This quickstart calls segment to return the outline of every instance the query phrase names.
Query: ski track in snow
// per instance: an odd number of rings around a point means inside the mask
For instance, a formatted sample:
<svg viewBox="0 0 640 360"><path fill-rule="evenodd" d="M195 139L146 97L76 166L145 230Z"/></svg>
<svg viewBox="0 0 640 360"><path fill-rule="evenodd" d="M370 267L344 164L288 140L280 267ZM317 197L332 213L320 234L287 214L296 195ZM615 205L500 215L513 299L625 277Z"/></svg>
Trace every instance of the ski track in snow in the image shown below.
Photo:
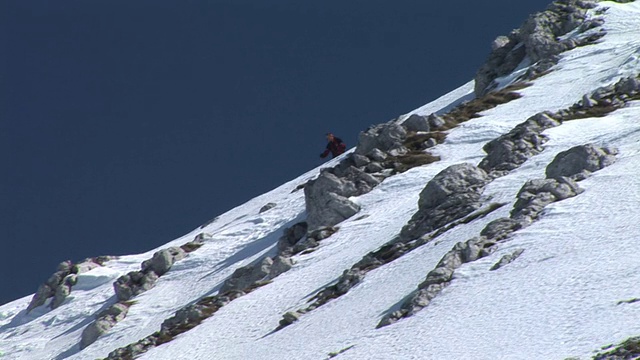
<svg viewBox="0 0 640 360"><path fill-rule="evenodd" d="M509 203L488 216L457 227L400 258L368 273L363 281L346 294L309 313L281 331L272 333L283 313L303 307L318 290L331 283L365 255L392 239L416 211L419 193L433 176L450 165L465 162L476 164L485 156L482 146L538 112L566 108L600 86L640 73L640 2L627 4L607 3L604 28L609 32L599 43L565 52L554 71L534 81L532 86L519 91L523 97L482 113L483 117L473 119L450 131L445 143L432 149L443 160L388 178L371 192L354 199L363 209L356 215L340 224L340 229L311 254L295 256L296 265L273 282L229 303L197 327L144 354L140 359L324 359L331 353L353 346L336 359L561 359L574 356L588 358L600 347L640 334L640 303L618 305L619 301L640 297L640 262L634 254L640 240L640 177L640 101L604 117L570 121L544 132L550 139L544 150L517 169L487 185L483 195L486 201ZM0 306L0 359L95 359L157 331L161 323L179 309L215 291L236 269L272 253L284 228L305 218L304 191L291 191L319 173L315 169L220 216L216 220L162 246L142 254L123 256L83 275L63 305L52 311L43 306L25 314L31 296ZM546 206L539 221L516 233L490 256L464 265L455 272L454 281L419 314L380 329L374 329L382 316L409 295L454 244L478 235L489 221L509 215L519 189L527 180L544 177L544 170L557 153L588 142L619 148L616 162L578 184L586 191L575 197ZM140 263L162 248L184 244L203 231L211 236L202 247L175 264L154 288L134 298L127 317L85 350L78 352L79 335L96 313L116 302L112 284L118 276L140 269ZM470 82L409 114L443 113L472 93L474 82ZM487 271L500 257L518 248L526 250L516 261L496 271ZM260 215L258 210L270 201L278 206ZM322 166L335 165L342 156Z"/></svg>

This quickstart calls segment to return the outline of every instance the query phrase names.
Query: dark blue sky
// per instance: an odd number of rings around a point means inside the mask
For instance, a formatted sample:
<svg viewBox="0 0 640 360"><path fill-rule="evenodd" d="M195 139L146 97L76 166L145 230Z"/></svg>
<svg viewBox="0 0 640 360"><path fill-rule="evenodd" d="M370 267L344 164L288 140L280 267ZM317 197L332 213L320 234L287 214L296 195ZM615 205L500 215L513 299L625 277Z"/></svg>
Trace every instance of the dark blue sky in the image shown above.
<svg viewBox="0 0 640 360"><path fill-rule="evenodd" d="M0 236L3 254L0 264L0 304L34 292L65 258L77 261L89 256L129 254L149 250L189 231L208 220L320 164L318 156L325 146L324 133L331 130L353 147L359 131L409 111L470 80L488 54L491 40L519 26L530 13L542 10L551 0L508 0L439 2L419 1L343 0L309 1L289 0L71 1L7 0L0 2Z"/></svg>

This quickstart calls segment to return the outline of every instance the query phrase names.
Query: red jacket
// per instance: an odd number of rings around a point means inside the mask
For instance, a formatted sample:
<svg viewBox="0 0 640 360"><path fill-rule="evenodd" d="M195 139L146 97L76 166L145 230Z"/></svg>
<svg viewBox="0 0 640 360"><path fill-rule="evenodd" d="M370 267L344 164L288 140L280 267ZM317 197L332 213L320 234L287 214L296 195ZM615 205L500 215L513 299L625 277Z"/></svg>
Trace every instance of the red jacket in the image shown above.
<svg viewBox="0 0 640 360"><path fill-rule="evenodd" d="M324 158L331 152L333 158L345 152L346 148L346 144L339 138L335 137L334 136L333 141L328 142L326 149L319 157Z"/></svg>

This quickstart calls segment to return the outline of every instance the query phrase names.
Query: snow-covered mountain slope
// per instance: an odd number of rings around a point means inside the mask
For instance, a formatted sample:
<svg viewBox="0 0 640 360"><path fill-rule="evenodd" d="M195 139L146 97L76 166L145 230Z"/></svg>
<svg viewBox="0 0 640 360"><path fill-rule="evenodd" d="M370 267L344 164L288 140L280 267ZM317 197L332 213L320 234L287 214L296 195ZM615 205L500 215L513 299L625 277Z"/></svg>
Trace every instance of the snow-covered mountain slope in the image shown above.
<svg viewBox="0 0 640 360"><path fill-rule="evenodd" d="M307 219L309 209L300 186L317 177L322 169L315 169L220 216L180 238L146 253L110 259L88 272L63 270L64 278L52 280L55 286L68 283L71 291L55 309L50 309L51 299L27 312L31 296L0 306L0 359L103 359L113 352L160 331L163 322L185 307L215 296L237 269L286 253L292 268L266 276L266 280L216 307L205 319L193 320L172 339L162 338L163 344L146 346L139 359L444 359L540 359L591 358L606 345L617 344L640 333L640 257L635 255L640 239L640 102L633 95L624 97L624 106L599 102L593 114L588 111L541 132L549 140L520 165L487 178L479 199L479 209L491 204L503 205L483 216L431 233L421 246L413 245L409 251L362 274L357 283L322 306L297 314L297 320L275 332L284 314L302 309L367 255L397 238L419 210L419 198L425 186L444 170L455 164L479 164L487 155L482 147L540 112L577 111L574 103L597 102L594 91L640 75L640 2L602 2L588 13L589 19L605 19L601 27L567 33L566 40L605 30L606 35L594 42L561 53L554 66L529 81L530 85L517 90L522 96L499 105L447 131L445 140L427 150L441 160L392 174L387 172L382 183L347 199L359 210L337 225L338 230L315 247L292 255L277 246L290 228ZM490 221L511 217L520 190L528 180L545 179L547 166L564 151L586 144L618 150L614 162L576 182L583 191L543 207L533 221L496 242L478 259L468 259L455 266L452 277L435 296L409 316L379 328L380 320L402 307L428 275L457 244L479 236ZM114 282L126 273L160 267L142 263L161 250L194 241L198 245L168 263L169 268L145 292L120 298L114 292ZM474 97L473 81L400 118L436 113L444 117L457 105ZM81 338L97 315L119 302L129 309L87 347L80 349ZM497 80L497 84L508 85L531 69L527 59L514 71ZM521 253L513 262L493 271L489 269L504 256L517 251ZM323 165L328 169L356 156L352 151ZM110 358L128 358L121 354Z"/></svg>

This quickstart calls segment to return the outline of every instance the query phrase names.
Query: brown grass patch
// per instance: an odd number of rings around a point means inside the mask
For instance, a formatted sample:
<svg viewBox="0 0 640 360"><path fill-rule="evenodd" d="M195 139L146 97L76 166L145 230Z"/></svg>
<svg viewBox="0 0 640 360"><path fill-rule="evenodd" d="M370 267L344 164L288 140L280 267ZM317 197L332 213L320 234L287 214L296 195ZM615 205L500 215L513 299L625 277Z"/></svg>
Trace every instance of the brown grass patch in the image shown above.
<svg viewBox="0 0 640 360"><path fill-rule="evenodd" d="M523 96L515 91L531 86L531 83L525 82L520 82L508 86L498 91L489 92L485 95L462 104L458 106L448 113L442 116L447 123L446 125L449 129L458 125L471 119L480 117L479 113L522 97Z"/></svg>
<svg viewBox="0 0 640 360"><path fill-rule="evenodd" d="M446 137L445 133L438 131L432 131L434 132L422 133L410 133L404 143L404 144L409 150L418 151L426 149L424 143L430 139L434 139L438 144L442 143Z"/></svg>
<svg viewBox="0 0 640 360"><path fill-rule="evenodd" d="M432 163L440 160L440 157L431 155L431 154L423 152L410 152L410 153L391 158L389 161L395 163L395 167L397 171L401 173L406 171L412 168Z"/></svg>

